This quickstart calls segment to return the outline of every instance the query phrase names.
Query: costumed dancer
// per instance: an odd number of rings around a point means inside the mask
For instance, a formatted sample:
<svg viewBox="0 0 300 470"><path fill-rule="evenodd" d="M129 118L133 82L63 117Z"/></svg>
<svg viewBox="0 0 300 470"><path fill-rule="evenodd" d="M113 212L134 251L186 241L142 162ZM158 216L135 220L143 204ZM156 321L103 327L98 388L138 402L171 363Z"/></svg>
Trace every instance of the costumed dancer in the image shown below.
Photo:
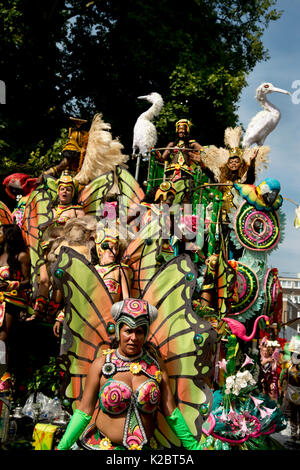
<svg viewBox="0 0 300 470"><path fill-rule="evenodd" d="M75 204L76 192L76 186L74 180L71 175L68 174L68 172L63 172L60 177L57 181L57 190L58 200L53 209L54 216L54 220L55 224L64 224L68 220L74 217L82 217L86 215L81 205Z"/></svg>
<svg viewBox="0 0 300 470"><path fill-rule="evenodd" d="M163 162L171 161L166 165L165 174L166 178L174 183L177 195L174 203L190 204L192 203L194 183L194 177L197 166L201 160L200 153L203 149L199 143L194 140L189 138L190 130L192 123L186 119L182 119L176 122L176 139L168 144L166 149L160 157Z"/></svg>
<svg viewBox="0 0 300 470"><path fill-rule="evenodd" d="M280 343L276 340L272 341L265 337L261 340L260 347L260 371L258 380L261 385L263 391L267 396L268 394L273 401L278 401L279 395L279 381L278 364L280 356Z"/></svg>
<svg viewBox="0 0 300 470"><path fill-rule="evenodd" d="M24 242L20 228L15 224L0 225L0 340L6 351L6 364L8 364L9 358L7 351L7 342L13 321L17 318L22 310L26 311L29 307L29 302L28 291L30 287L30 259L27 252L27 248Z"/></svg>
<svg viewBox="0 0 300 470"><path fill-rule="evenodd" d="M133 273L129 266L122 262L122 257L124 253L126 246L125 240L120 239L118 234L114 231L106 228L104 230L98 229L95 238L95 248L97 255L97 260L95 266L98 273L103 280L105 285L109 292L114 302L130 297L131 282Z"/></svg>
<svg viewBox="0 0 300 470"><path fill-rule="evenodd" d="M85 153L88 137L88 132L81 129L82 125L88 121L83 119L70 117L70 119L74 122L74 126L69 128L68 139L66 143L62 149L62 153L63 159L56 165L50 168L43 173L39 179L41 183L41 180L44 174L46 177L47 175L52 176L56 178L64 171L68 171L73 177L80 171L84 159Z"/></svg>
<svg viewBox="0 0 300 470"><path fill-rule="evenodd" d="M73 177L64 171L57 181L57 200L53 202L53 208L52 210L53 216L50 223L44 230L41 240L38 240L38 243L45 248L46 239L50 236L47 232L51 231L50 238L54 241L54 238L63 236L59 227L63 227L68 221L74 218L81 218L85 217L85 213L81 205L75 203L74 201L76 197L76 187ZM47 268L45 261L40 266L39 272L38 289L34 309L35 314L28 318L28 321L34 320L45 313L45 308L48 300L48 296L51 285ZM50 239L48 239L46 244L50 244ZM59 302L54 302L57 306Z"/></svg>
<svg viewBox="0 0 300 470"><path fill-rule="evenodd" d="M71 420L62 439L58 445L57 450L66 450L71 448L81 435L81 445L86 449L93 450L132 450L151 449L154 440L153 435L156 422L156 415L159 405L162 410L170 427L186 448L190 450L200 449L200 445L190 431L181 412L176 406L166 369L162 360L147 351L146 342L148 336L150 325L156 318L158 313L155 307L143 300L130 298L113 305L111 312L116 324L116 335L118 342L118 348L104 351L102 355L93 362L89 369L82 399ZM100 401L100 408L94 423L87 428L92 418L98 397Z"/></svg>
<svg viewBox="0 0 300 470"><path fill-rule="evenodd" d="M300 436L300 341L299 337L293 337L289 345L288 350L291 355L289 361L287 362L280 375L280 382L282 387L284 398L283 397L282 409L285 414L289 409L290 413L291 435L292 440L299 440Z"/></svg>
<svg viewBox="0 0 300 470"><path fill-rule="evenodd" d="M212 146L205 148L201 156L202 166L203 170L208 173L213 183L220 183L220 189L223 193L222 214L222 220L226 222L228 219L226 214L233 208L237 208L234 198L236 193L233 187L233 183L254 184L257 172L261 169L262 166L266 167L267 162L267 158L270 148L265 146L257 147L248 147L242 148L241 143L242 131L241 127L231 128L225 128L224 139L225 148L219 148Z"/></svg>
<svg viewBox="0 0 300 470"><path fill-rule="evenodd" d="M53 328L55 336L59 336L60 326L64 319L62 300L62 294L59 290L54 288L53 283L53 278L51 274L51 264L55 262L60 250L62 246L71 247L85 257L88 261L92 262L92 251L95 246L95 240L97 220L92 216L85 215L79 218L74 217L66 221L65 225L56 227L51 226L47 231L43 246L45 257L45 264L42 274L46 268L47 283L41 281L46 279L40 279L40 284L37 301L35 307L36 316L47 315L48 320L52 322L56 315L56 320Z"/></svg>
<svg viewBox="0 0 300 470"><path fill-rule="evenodd" d="M175 214L170 211L176 195L175 185L169 181L165 181L158 186L152 188L141 202L138 207L129 212L127 219L127 223L131 232L135 232L135 239L141 234L144 239L148 238L155 237L159 244L156 255L156 261L159 263L165 262L174 257L178 252L174 244L174 228L176 225L174 221ZM179 211L177 216L180 217Z"/></svg>

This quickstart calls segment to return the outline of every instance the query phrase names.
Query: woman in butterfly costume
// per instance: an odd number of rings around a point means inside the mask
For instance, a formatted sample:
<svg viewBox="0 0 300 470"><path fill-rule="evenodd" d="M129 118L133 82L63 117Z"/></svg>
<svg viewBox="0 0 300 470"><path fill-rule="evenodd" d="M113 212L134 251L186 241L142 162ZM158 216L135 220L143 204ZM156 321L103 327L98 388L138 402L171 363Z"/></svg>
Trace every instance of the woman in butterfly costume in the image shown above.
<svg viewBox="0 0 300 470"><path fill-rule="evenodd" d="M181 254L153 271L152 266L153 258L151 254L142 266L143 272L143 281L140 285L134 281L139 272L139 266L133 265L134 276L130 291L130 298L136 295L135 299L139 305L153 305L158 311L157 317L149 326L148 341L157 352L159 359L165 362L174 399L196 441L200 441L202 434L202 426L209 416L212 403L212 392L209 383L212 372L212 359L216 337L216 333L208 322L199 319L192 309L191 300L196 283L196 270L188 254ZM52 268L56 286L63 292L65 309L65 320L63 338L64 350L57 359L64 377L62 393L72 404L73 412L80 407L90 368L95 359L103 358L103 350L114 349L114 341L119 332L117 321L114 317L113 298L102 278L93 264L89 262L79 253L68 247L62 247L58 257ZM161 400L160 405L151 417L155 422L154 436L159 445L166 448L183 446L182 441L173 431L166 419L162 406L165 400ZM136 245L134 240L126 250L127 255L136 250ZM112 436L111 441L117 441L116 436ZM127 415L124 410L123 424ZM151 366L155 374L156 368Z"/></svg>
<svg viewBox="0 0 300 470"><path fill-rule="evenodd" d="M58 450L66 450L70 448L83 432L91 419L99 396L100 408L95 421L84 433L81 441L84 448L92 450L138 450L151 448L151 440L155 426L155 414L160 403L167 421L173 431L181 441L183 446L191 450L200 449L200 445L191 433L180 411L176 406L166 369L161 359L153 357L145 348L145 342L149 333L150 324L155 320L158 314L157 309L144 300L129 298L113 305L111 312L116 324L116 336L119 342L117 349L104 350L102 355L93 362L89 370L82 399L69 424L64 436L58 446Z"/></svg>

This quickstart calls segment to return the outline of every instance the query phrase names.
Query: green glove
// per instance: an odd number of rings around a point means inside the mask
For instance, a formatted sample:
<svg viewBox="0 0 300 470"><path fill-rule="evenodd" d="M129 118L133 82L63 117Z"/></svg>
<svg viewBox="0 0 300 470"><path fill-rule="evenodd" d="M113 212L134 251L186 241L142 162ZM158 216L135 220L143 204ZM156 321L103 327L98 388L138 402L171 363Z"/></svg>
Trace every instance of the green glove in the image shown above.
<svg viewBox="0 0 300 470"><path fill-rule="evenodd" d="M66 450L70 449L80 436L83 432L90 421L91 417L82 411L78 409L76 409L72 417L62 438L57 447L57 450Z"/></svg>
<svg viewBox="0 0 300 470"><path fill-rule="evenodd" d="M180 439L182 444L186 449L191 450L201 450L200 442L199 444L192 434L186 423L182 414L177 407L170 416L166 416L166 420L169 425L178 438Z"/></svg>

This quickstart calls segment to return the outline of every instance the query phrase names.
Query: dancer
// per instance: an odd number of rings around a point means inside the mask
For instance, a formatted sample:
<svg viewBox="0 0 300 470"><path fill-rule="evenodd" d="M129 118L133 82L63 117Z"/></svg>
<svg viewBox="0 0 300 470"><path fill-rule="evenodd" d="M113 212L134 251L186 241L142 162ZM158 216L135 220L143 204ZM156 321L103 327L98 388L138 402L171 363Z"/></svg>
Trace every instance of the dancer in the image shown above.
<svg viewBox="0 0 300 470"><path fill-rule="evenodd" d="M151 322L155 320L158 313L155 307L140 299L127 299L113 305L111 312L116 324L116 337L118 341L117 349L104 350L101 356L94 360L89 370L82 399L79 406L75 411L64 435L57 448L59 450L67 450L74 444L84 431L81 441L83 448L91 450L138 450L151 448L156 421L156 413L160 404L168 423L183 445L190 450L200 449L200 445L194 438L185 422L184 417L176 406L170 385L168 375L162 360L157 357L153 357L153 352L147 351L146 342ZM100 408L94 423L87 428L94 413L98 395L100 399Z"/></svg>
<svg viewBox="0 0 300 470"><path fill-rule="evenodd" d="M191 122L186 119L182 119L176 122L176 139L168 144L166 149L161 156L161 160L165 162L170 159L169 163L166 167L165 173L166 177L174 183L177 194L175 201L177 203L191 204L193 191L194 176L197 164L201 162L201 158L200 153L203 149L199 143L194 140L189 138Z"/></svg>
<svg viewBox="0 0 300 470"><path fill-rule="evenodd" d="M30 259L24 242L22 237L22 233L17 224L7 224L0 226L0 339L6 345L13 321L19 314L22 309L27 310L29 301L27 291L30 286ZM6 351L6 364L8 360L8 355Z"/></svg>

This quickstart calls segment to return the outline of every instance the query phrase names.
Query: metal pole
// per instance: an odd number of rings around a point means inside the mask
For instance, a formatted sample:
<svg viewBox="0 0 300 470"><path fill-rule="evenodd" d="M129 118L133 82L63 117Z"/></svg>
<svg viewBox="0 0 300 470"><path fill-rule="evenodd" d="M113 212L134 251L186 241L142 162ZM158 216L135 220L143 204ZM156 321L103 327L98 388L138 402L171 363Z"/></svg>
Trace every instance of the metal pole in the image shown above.
<svg viewBox="0 0 300 470"><path fill-rule="evenodd" d="M140 166L141 155L139 154L137 158L136 170L135 175L135 179L138 180L138 178Z"/></svg>

